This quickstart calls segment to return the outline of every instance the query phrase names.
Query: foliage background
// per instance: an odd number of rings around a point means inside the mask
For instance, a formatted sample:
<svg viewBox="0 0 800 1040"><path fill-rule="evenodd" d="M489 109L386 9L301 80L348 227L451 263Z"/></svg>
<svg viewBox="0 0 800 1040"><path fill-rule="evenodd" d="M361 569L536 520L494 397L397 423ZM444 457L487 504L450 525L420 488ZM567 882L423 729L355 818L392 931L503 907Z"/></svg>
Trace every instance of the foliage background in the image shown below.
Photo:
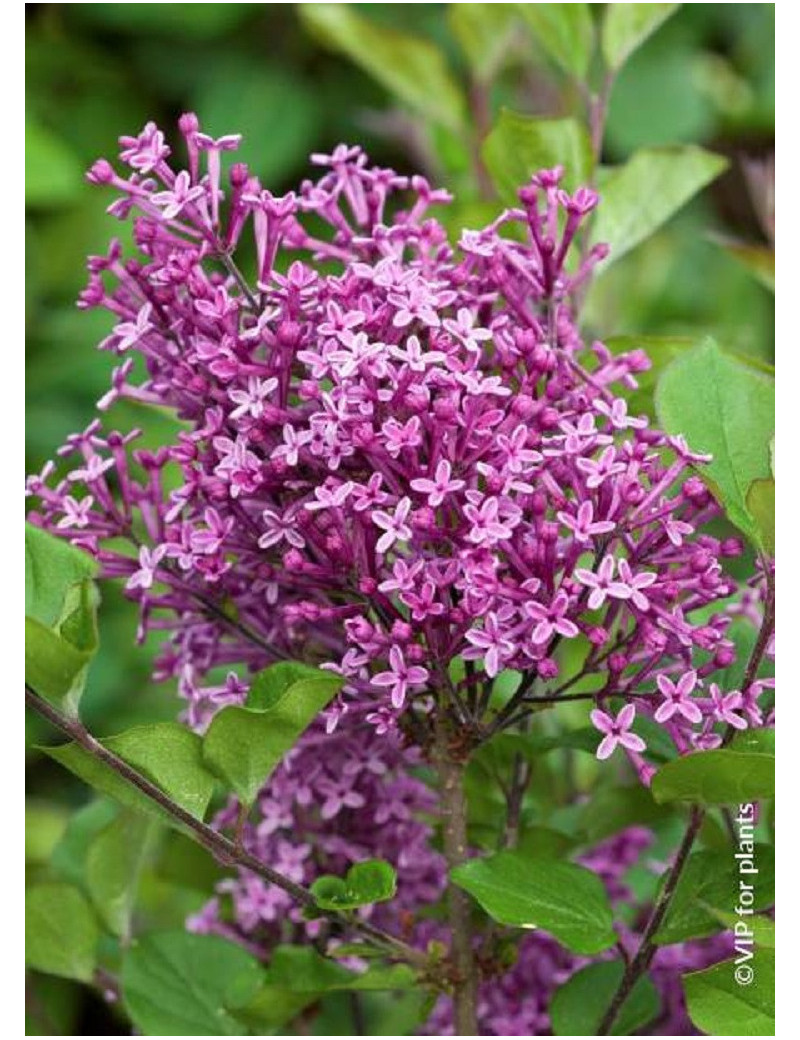
<svg viewBox="0 0 800 1040"><path fill-rule="evenodd" d="M67 434L85 426L107 384L112 359L92 349L107 331L107 315L77 311L73 303L84 282L84 256L101 250L119 229L105 213L107 195L84 182L82 172L100 154L113 158L118 135L136 131L150 118L170 130L180 112L194 108L209 133L244 132L243 156L276 194L289 189L307 174L307 153L328 150L341 140L362 142L375 161L406 171L421 168L466 199L453 219L461 227L482 204L470 195L472 180L464 145L396 107L381 85L312 35L296 4L100 4L27 4L26 229L27 411L27 472L37 471ZM695 142L731 158L731 168L674 220L600 279L588 302L587 321L599 334L713 334L727 349L767 360L773 359L772 295L719 244L718 237L752 243L765 241L757 210L764 198L748 187L742 160L770 158L774 144L774 4L686 4L628 61L612 95L603 159L619 163L640 146ZM114 589L104 589L102 650L94 664L84 707L85 722L101 736L141 721L175 717L176 702L168 690L149 684L147 654L134 647L135 613ZM568 115L579 103L528 34L520 32L509 41L507 59L489 94L492 114L503 104L530 115ZM27 1034L99 1035L127 1031L100 1002L67 981L41 976L29 980ZM32 749L28 752L28 863L35 873L63 832L67 814L86 794ZM468 83L467 64L452 29L453 5L353 4L364 18L430 39L462 82ZM39 723L30 719L29 745L36 744Z"/></svg>

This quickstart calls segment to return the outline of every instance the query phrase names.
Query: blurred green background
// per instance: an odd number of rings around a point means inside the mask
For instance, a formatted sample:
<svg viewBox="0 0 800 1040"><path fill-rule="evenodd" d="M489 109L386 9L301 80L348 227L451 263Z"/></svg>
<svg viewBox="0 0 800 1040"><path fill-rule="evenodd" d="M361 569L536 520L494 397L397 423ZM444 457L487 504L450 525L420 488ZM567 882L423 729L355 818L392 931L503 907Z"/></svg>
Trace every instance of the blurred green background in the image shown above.
<svg viewBox="0 0 800 1040"><path fill-rule="evenodd" d="M363 143L374 160L404 170L421 170L461 194L456 228L496 209L480 199L467 145L450 131L402 108L370 73L331 47L298 5L238 4L99 4L27 4L26 295L28 370L27 472L37 471L67 434L85 426L107 384L113 359L93 349L110 325L106 315L75 310L75 298L85 282L85 254L102 252L111 235L125 236L125 228L104 213L110 198L84 181L83 170L100 155L115 159L117 138L155 119L169 134L180 112L193 108L210 133L243 132L242 155L275 193L287 190L308 174L307 155L345 141ZM694 142L729 157L730 170L643 245L602 276L591 292L585 317L592 334L712 334L727 348L768 361L773 355L773 295L741 260L757 254L722 248L721 242L739 242L745 249L769 245L774 114L774 4L685 4L625 65L612 96L602 160L619 163L641 146ZM363 20L429 40L473 102L472 125L488 130L501 104L530 115L574 114L580 99L523 27L498 41L478 37L477 50L498 44L497 73L488 87L477 84L469 45L462 50L454 8L484 5L347 4ZM104 589L103 646L92 671L84 719L101 736L146 719L174 717L177 704L169 692L148 683L148 654L134 648L135 616L118 591ZM37 976L29 990L29 1034L99 1035L121 1031L100 1003L69 983ZM29 754L31 867L43 862L64 829L67 807L86 795L32 750ZM33 720L29 740L34 744L41 730Z"/></svg>

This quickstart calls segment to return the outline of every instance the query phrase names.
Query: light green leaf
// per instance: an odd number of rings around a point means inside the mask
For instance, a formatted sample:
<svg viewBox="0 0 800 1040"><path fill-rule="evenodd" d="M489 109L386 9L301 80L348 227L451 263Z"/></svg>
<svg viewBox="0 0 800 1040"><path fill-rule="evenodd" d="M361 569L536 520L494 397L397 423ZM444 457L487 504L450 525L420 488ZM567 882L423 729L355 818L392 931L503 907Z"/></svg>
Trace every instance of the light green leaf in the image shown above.
<svg viewBox="0 0 800 1040"><path fill-rule="evenodd" d="M89 663L93 654L79 650L65 639L33 618L25 617L25 680L39 695L63 708L71 716L77 715L77 705L84 687Z"/></svg>
<svg viewBox="0 0 800 1040"><path fill-rule="evenodd" d="M300 17L321 41L345 54L399 99L425 118L458 130L464 123L464 100L439 50L429 41L390 29L359 15L352 5L337 3L305 3L298 6Z"/></svg>
<svg viewBox="0 0 800 1040"><path fill-rule="evenodd" d="M132 944L124 959L121 976L123 999L135 1025L146 1036L190 1036L241 1035L241 1027L230 1012L251 1000L261 984L263 973L258 961L239 945L216 936L177 931L152 934Z"/></svg>
<svg viewBox="0 0 800 1040"><path fill-rule="evenodd" d="M320 669L296 661L281 661L267 667L256 674L252 680L246 701L246 707L255 711L265 711L274 707L282 698L292 684L303 679L317 679L322 674L330 675L331 673L321 673Z"/></svg>
<svg viewBox="0 0 800 1040"><path fill-rule="evenodd" d="M94 838L86 853L86 887L101 918L110 932L126 940L130 933L130 924L140 873L149 850L153 831L153 821L139 814L123 811Z"/></svg>
<svg viewBox="0 0 800 1040"><path fill-rule="evenodd" d="M554 1036L596 1036L599 1025L616 992L624 972L624 965L617 960L589 965L575 973L556 991L550 1006L550 1016ZM658 1015L662 1002L650 978L644 977L638 980L623 1005L610 1035L632 1035Z"/></svg>
<svg viewBox="0 0 800 1040"><path fill-rule="evenodd" d="M95 576L97 569L96 561L90 556L61 539L26 522L25 529L25 614L49 628L54 626L61 616L68 590L74 585Z"/></svg>
<svg viewBox="0 0 800 1040"><path fill-rule="evenodd" d="M86 861L89 846L96 835L115 819L119 809L113 801L101 798L92 800L72 814L62 837L53 851L51 866L59 880L63 880L82 888L85 886Z"/></svg>
<svg viewBox="0 0 800 1040"><path fill-rule="evenodd" d="M501 67L509 52L510 36L514 31L517 20L516 5L501 3L450 3L448 7L447 16L450 29L468 60L476 79L483 82L490 82Z"/></svg>
<svg viewBox="0 0 800 1040"><path fill-rule="evenodd" d="M713 908L712 912L724 927L732 932L736 927L741 931L745 928L753 938L754 943L758 946L774 950L776 941L775 930L775 921L768 917L758 914L749 915L743 918L734 912Z"/></svg>
<svg viewBox="0 0 800 1040"><path fill-rule="evenodd" d="M116 736L105 739L101 743L147 777L177 803L199 819L204 818L216 782L203 763L200 737L178 723L164 722L136 727ZM46 753L87 783L127 807L156 817L176 826L171 816L112 769L76 744L72 743L57 747L45 748Z"/></svg>
<svg viewBox="0 0 800 1040"><path fill-rule="evenodd" d="M592 955L610 947L616 942L611 908L602 883L592 872L583 867L546 858L539 860L519 853L504 851L483 859L474 859L453 869L450 874L454 882L472 895L490 916L502 924L525 928L540 928L550 933L561 943L577 953Z"/></svg>
<svg viewBox="0 0 800 1040"><path fill-rule="evenodd" d="M528 184L532 175L541 169L563 164L565 171L564 184L572 189L590 179L593 162L591 144L585 127L575 119L547 119L524 116L503 108L497 123L485 140L482 149L483 158L502 200L509 205L518 205L518 190Z"/></svg>
<svg viewBox="0 0 800 1040"><path fill-rule="evenodd" d="M601 198L592 233L592 242L608 244L612 250L604 266L613 264L660 227L704 187L723 172L729 164L725 158L692 145L638 150L625 164L610 171L601 186Z"/></svg>
<svg viewBox="0 0 800 1040"><path fill-rule="evenodd" d="M737 959L728 960L707 969L685 975L683 981L689 1014L694 1025L704 1033L715 1036L774 1036L775 959L773 950L755 950L752 960L738 963L739 978L748 978L748 972L752 972L752 979L748 984L737 980Z"/></svg>
<svg viewBox="0 0 800 1040"><path fill-rule="evenodd" d="M662 766L653 778L651 788L654 798L660 803L679 800L708 805L719 804L725 805L753 802L774 796L774 756L726 749L694 752L676 759Z"/></svg>
<svg viewBox="0 0 800 1040"><path fill-rule="evenodd" d="M775 482L773 478L754 480L751 484L746 497L746 506L755 523L758 534L758 543L768 556L775 557Z"/></svg>
<svg viewBox="0 0 800 1040"><path fill-rule="evenodd" d="M773 378L759 368L723 352L712 340L708 339L669 365L662 375L656 390L656 407L661 424L670 434L682 434L694 451L713 454L712 462L699 468L700 474L710 486L732 522L759 546L764 545L764 535L747 505L747 495L753 480L770 477L770 441L774 431L775 392Z"/></svg>
<svg viewBox="0 0 800 1040"><path fill-rule="evenodd" d="M318 671L314 678L301 679L293 683L273 706L263 711L237 706L226 707L215 716L203 740L203 759L206 765L229 786L245 804L251 805L266 780L307 727L341 688L342 679L333 673Z"/></svg>
<svg viewBox="0 0 800 1040"><path fill-rule="evenodd" d="M680 4L612 3L607 5L602 27L601 38L603 56L610 69L615 70L621 67L633 51L655 32L666 19L677 10Z"/></svg>
<svg viewBox="0 0 800 1040"><path fill-rule="evenodd" d="M564 70L580 80L586 76L594 48L594 25L589 4L581 3L519 4L518 7L546 52Z"/></svg>
<svg viewBox="0 0 800 1040"><path fill-rule="evenodd" d="M329 874L318 877L311 886L311 890L320 908L332 910L348 910L388 900L394 897L396 889L396 874L393 867L385 861L374 859L353 864L349 869L344 879Z"/></svg>
<svg viewBox="0 0 800 1040"><path fill-rule="evenodd" d="M91 981L96 961L95 953L99 935L99 930L90 906L80 891L72 885L57 883L35 885L26 891L25 924L25 964L36 970L84 982Z"/></svg>

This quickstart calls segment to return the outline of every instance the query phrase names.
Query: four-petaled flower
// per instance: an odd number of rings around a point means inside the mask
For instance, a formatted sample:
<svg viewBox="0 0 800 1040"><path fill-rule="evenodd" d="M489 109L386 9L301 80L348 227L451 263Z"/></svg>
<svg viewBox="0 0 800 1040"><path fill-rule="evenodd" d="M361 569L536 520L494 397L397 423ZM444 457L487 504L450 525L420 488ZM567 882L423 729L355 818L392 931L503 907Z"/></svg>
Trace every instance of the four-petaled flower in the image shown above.
<svg viewBox="0 0 800 1040"><path fill-rule="evenodd" d="M713 712L716 719L740 730L746 729L748 725L747 721L736 713L736 709L743 707L744 699L741 692L736 690L724 694L716 683L711 683L709 689L713 706Z"/></svg>
<svg viewBox="0 0 800 1040"><path fill-rule="evenodd" d="M698 704L691 699L691 695L697 685L698 679L696 671L690 670L683 675L676 684L666 676L660 673L655 680L664 700L655 711L655 720L662 723L670 720L677 714L683 717L688 722L697 724L702 722L702 713Z"/></svg>
<svg viewBox="0 0 800 1040"><path fill-rule="evenodd" d="M604 760L610 757L618 746L636 753L644 751L646 747L645 741L635 733L630 732L636 713L635 705L628 703L621 709L616 718L599 709L595 709L589 714L593 725L604 735L598 747L596 755L599 760Z"/></svg>
<svg viewBox="0 0 800 1040"><path fill-rule="evenodd" d="M165 546L160 545L151 550L146 546L142 546L139 551L139 568L129 578L126 584L127 589L132 590L136 588L149 589L153 584L158 565L165 553Z"/></svg>
<svg viewBox="0 0 800 1040"><path fill-rule="evenodd" d="M594 505L589 499L579 505L576 516L560 511L556 514L561 523L573 532L576 541L584 543L589 542L592 536L609 533L614 530L616 526L614 522L609 520L594 521Z"/></svg>
<svg viewBox="0 0 800 1040"><path fill-rule="evenodd" d="M409 687L424 686L430 676L428 670L419 665L407 665L402 649L395 644L389 650L389 659L390 671L381 672L371 678L373 685L391 688L391 701L394 708L398 710L402 708L405 702Z"/></svg>
<svg viewBox="0 0 800 1040"><path fill-rule="evenodd" d="M376 548L379 553L385 553L393 546L396 541L406 541L411 538L412 533L411 529L405 522L411 509L411 500L407 497L403 497L396 506L393 515L378 509L372 513L373 523L385 532L378 540Z"/></svg>
<svg viewBox="0 0 800 1040"><path fill-rule="evenodd" d="M446 460L441 460L437 465L433 480L426 478L417 478L411 481L411 487L415 490L427 494L428 506L436 507L442 504L445 498L450 492L457 491L465 486L465 481L458 479L451 479L452 471L451 463Z"/></svg>
<svg viewBox="0 0 800 1040"><path fill-rule="evenodd" d="M188 205L205 196L205 188L199 185L192 186L190 176L187 171L181 171L176 177L172 189L150 195L151 202L162 209L162 217L166 220L173 220Z"/></svg>
<svg viewBox="0 0 800 1040"><path fill-rule="evenodd" d="M486 675L493 679L499 672L503 666L504 661L512 656L514 652L514 642L507 638L496 613L491 612L485 617L482 629L470 629L465 633L465 637L471 646L463 651L462 657L467 660L483 658Z"/></svg>
<svg viewBox="0 0 800 1040"><path fill-rule="evenodd" d="M535 644L546 644L556 633L566 638L571 638L577 635L579 631L577 625L566 617L570 607L570 598L562 588L556 594L551 603L547 606L536 601L530 601L524 604L525 613L537 623L531 635L531 641Z"/></svg>

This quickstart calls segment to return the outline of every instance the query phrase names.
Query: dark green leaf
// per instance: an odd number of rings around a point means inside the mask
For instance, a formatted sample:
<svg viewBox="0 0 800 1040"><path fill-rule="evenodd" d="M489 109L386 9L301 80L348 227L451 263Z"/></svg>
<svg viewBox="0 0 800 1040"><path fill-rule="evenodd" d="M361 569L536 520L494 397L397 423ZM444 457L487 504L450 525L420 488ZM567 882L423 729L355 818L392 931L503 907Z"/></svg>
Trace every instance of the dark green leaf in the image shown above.
<svg viewBox="0 0 800 1040"><path fill-rule="evenodd" d="M251 12L253 5L240 3L161 3L157 5L139 4L98 3L90 5L79 5L77 15L81 20L119 31L128 32L137 36L144 34L165 35L172 39L216 39L242 22Z"/></svg>
<svg viewBox="0 0 800 1040"><path fill-rule="evenodd" d="M575 187L590 179L593 162L591 144L585 127L575 119L548 119L528 117L503 108L497 123L485 140L482 150L483 158L502 200L511 205L518 205L518 190L528 184L532 175L541 169L563 164L565 171L565 185Z"/></svg>
<svg viewBox="0 0 800 1040"><path fill-rule="evenodd" d="M676 3L662 4L634 3L612 3L607 6L603 22L601 38L603 55L608 66L613 70L621 67L633 51L641 45L680 5Z"/></svg>
<svg viewBox="0 0 800 1040"><path fill-rule="evenodd" d="M178 931L150 935L132 945L125 956L121 977L123 997L134 1024L146 1036L186 1036L241 1035L241 1028L230 1012L250 1001L261 984L263 973L258 961L240 946L214 935L201 935Z"/></svg>
<svg viewBox="0 0 800 1040"><path fill-rule="evenodd" d="M245 804L252 804L264 783L305 729L341 688L341 678L333 673L317 671L314 678L303 678L291 684L275 704L262 712L239 706L226 707L215 716L203 740L203 757L205 764L229 786ZM269 701L270 695L257 696L260 702Z"/></svg>
<svg viewBox="0 0 800 1040"><path fill-rule="evenodd" d="M375 859L359 862L350 867L344 879L328 875L324 875L316 879L310 888L318 904L323 909L341 910L354 909L393 898L396 888L396 874L391 865L384 861Z"/></svg>
<svg viewBox="0 0 800 1040"><path fill-rule="evenodd" d="M91 908L79 889L67 884L54 883L36 885L26 891L25 934L25 952L26 964L39 971L85 982L91 981L95 965L95 952L100 933Z"/></svg>
<svg viewBox="0 0 800 1040"><path fill-rule="evenodd" d="M669 365L663 374L656 390L656 405L661 424L670 433L684 435L693 451L712 453L713 460L699 470L723 506L732 522L760 546L765 538L747 505L747 495L753 480L770 477L770 441L774 432L775 391L773 378L756 367L725 353L710 339Z"/></svg>
<svg viewBox="0 0 800 1040"><path fill-rule="evenodd" d="M658 229L704 187L722 173L728 165L727 159L692 145L667 148L640 149L623 165L610 172L601 186L601 200L592 234L592 242L609 244L611 251L606 266L615 262Z"/></svg>
<svg viewBox="0 0 800 1040"><path fill-rule="evenodd" d="M352 5L336 3L324 4L306 3L298 6L301 17L320 40L345 54L399 99L425 118L458 129L464 120L464 100L438 49L426 40L405 34L375 23L357 14Z"/></svg>
<svg viewBox="0 0 800 1040"><path fill-rule="evenodd" d="M717 1036L774 1036L775 959L773 950L756 950L751 960L743 961L739 958L725 961L710 968L683 976L683 983L690 1017L695 1026L705 1034ZM751 972L752 976L750 983L741 981L750 977Z"/></svg>
<svg viewBox="0 0 800 1040"><path fill-rule="evenodd" d="M624 972L624 966L619 960L588 965L571 976L555 993L550 1006L550 1017L554 1035L567 1036L596 1036L599 1025L616 992ZM658 1015L661 1001L651 979L644 977L638 980L620 1010L610 1035L632 1035Z"/></svg>
<svg viewBox="0 0 800 1040"><path fill-rule="evenodd" d="M774 755L734 751L728 748L690 753L664 765L653 777L651 788L654 798L660 803L679 800L702 804L735 804L751 802L774 796Z"/></svg>
<svg viewBox="0 0 800 1040"><path fill-rule="evenodd" d="M519 4L519 9L528 22L540 43L549 56L566 71L580 80L586 77L594 47L594 26L589 4L580 3L557 3L553 4Z"/></svg>
<svg viewBox="0 0 800 1040"><path fill-rule="evenodd" d="M113 801L105 799L94 799L72 814L63 835L53 851L51 865L58 878L80 887L85 888L86 860L89 846L94 838L116 818L119 808Z"/></svg>
<svg viewBox="0 0 800 1040"><path fill-rule="evenodd" d="M540 928L552 934L559 942L576 952L591 955L606 949L616 943L611 908L602 883L591 871L577 865L555 861L551 858L537 859L515 852L501 852L486 858L472 860L450 871L452 879L474 897L489 915L502 924L525 928Z"/></svg>

